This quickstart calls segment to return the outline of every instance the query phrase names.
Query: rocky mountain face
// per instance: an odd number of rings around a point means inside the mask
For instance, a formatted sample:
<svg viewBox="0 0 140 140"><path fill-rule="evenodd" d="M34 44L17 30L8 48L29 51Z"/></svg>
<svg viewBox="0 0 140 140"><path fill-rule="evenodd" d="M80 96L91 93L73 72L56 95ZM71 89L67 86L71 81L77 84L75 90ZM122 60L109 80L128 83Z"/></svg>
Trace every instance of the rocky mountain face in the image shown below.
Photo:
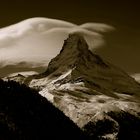
<svg viewBox="0 0 140 140"><path fill-rule="evenodd" d="M62 49L58 55L49 63L47 70L43 73L38 75L34 75L24 79L24 83L33 88L38 89L40 94L45 97L57 107L61 110L82 129L89 134L91 138L96 139L105 139L109 140L126 139L140 139L140 84L136 82L133 78L119 68L105 61L99 56L93 53L88 49L88 45L83 37L77 34L71 34L64 42Z"/></svg>

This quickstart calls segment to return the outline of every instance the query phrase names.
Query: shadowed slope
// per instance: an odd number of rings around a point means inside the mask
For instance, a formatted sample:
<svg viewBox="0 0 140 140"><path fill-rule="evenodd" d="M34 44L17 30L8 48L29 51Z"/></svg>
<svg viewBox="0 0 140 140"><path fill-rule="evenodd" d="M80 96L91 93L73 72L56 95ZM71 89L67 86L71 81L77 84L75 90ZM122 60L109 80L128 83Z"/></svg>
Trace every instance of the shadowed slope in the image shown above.
<svg viewBox="0 0 140 140"><path fill-rule="evenodd" d="M60 111L57 109L50 103L44 98L40 96L37 92L23 85L19 85L18 83L10 81L8 82L4 82L0 79L0 139L3 140L7 140L11 139L18 140L29 140L56 139L68 139L66 138L75 139L80 139L78 140L85 139L85 138L81 130Z"/></svg>

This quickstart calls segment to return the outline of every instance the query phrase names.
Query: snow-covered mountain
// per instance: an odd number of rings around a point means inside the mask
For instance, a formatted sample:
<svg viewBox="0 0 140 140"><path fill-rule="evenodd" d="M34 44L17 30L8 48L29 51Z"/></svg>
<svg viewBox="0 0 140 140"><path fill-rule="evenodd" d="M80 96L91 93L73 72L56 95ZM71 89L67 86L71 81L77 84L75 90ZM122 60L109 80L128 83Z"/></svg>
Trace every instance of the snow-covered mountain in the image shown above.
<svg viewBox="0 0 140 140"><path fill-rule="evenodd" d="M87 88L86 92L88 92L88 90L91 95L97 94L101 94L115 98L119 98L122 95L133 95L133 99L136 100L140 97L139 93L140 91L140 86L136 81L123 71L120 69L109 63L102 60L98 55L94 54L89 50L88 51L88 46L86 42L82 36L75 34L71 34L67 40L65 40L64 45L59 55L58 55L53 59L51 61L48 66L47 71L41 75L42 77L41 79L33 80L31 81L30 86L40 85L40 88L46 86L46 84L48 85L47 88L58 90L71 90L84 92L86 87ZM47 83L43 81L43 80L47 80Z"/></svg>
<svg viewBox="0 0 140 140"><path fill-rule="evenodd" d="M128 135L126 134L128 133L131 134L135 128L130 128L132 131L129 133L129 127L130 127L136 123L131 120L129 125L129 119L133 120L137 119L136 124L136 128L140 121L140 84L136 82L133 78L119 68L105 61L99 56L93 53L88 49L88 45L83 36L76 34L70 34L68 39L64 41L64 44L61 51L55 58L51 60L46 71L42 74L30 76L28 78L24 79L24 83L29 85L31 88L35 88L39 90L41 95L45 97L57 107L61 110L77 124L81 128L89 133L94 138L97 133L97 138L116 139L121 138L122 131L125 139ZM97 130L95 126L103 128L101 129ZM136 129L136 133L138 133L139 129ZM97 125L98 123L103 125L101 126ZM124 127L128 128L127 130L123 129ZM136 135L140 138L140 134ZM97 131L104 131L98 133ZM106 129L107 126L110 129ZM122 122L126 122L125 124Z"/></svg>

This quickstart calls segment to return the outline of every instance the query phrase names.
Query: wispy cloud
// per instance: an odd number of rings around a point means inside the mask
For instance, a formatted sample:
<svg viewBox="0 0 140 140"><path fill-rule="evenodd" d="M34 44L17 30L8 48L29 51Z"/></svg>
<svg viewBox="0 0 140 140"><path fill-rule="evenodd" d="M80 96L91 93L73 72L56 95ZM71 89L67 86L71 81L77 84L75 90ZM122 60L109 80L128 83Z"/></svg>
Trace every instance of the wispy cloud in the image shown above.
<svg viewBox="0 0 140 140"><path fill-rule="evenodd" d="M80 25L78 25L64 21L54 19L42 18L32 18L10 26L5 28L0 29L0 67L4 67L10 65L14 65L20 67L20 65L23 61L27 66L28 67L46 67L51 58L52 58L57 54L58 54L63 44L64 39L66 39L69 33L79 33L83 35L87 41L91 49L96 48L103 46L105 44L105 40L103 38L103 34L111 31L115 28L109 25L98 23L87 23Z"/></svg>
<svg viewBox="0 0 140 140"><path fill-rule="evenodd" d="M134 79L140 83L140 73L136 73L132 75L131 75Z"/></svg>

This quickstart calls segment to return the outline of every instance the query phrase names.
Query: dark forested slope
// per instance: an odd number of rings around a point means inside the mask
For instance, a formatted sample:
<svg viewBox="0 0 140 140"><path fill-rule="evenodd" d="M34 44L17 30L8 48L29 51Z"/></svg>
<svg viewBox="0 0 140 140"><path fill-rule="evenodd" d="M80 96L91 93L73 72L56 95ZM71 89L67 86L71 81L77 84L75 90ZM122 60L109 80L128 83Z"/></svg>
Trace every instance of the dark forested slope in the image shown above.
<svg viewBox="0 0 140 140"><path fill-rule="evenodd" d="M17 139L22 140L28 140L60 139L85 139L81 130L60 111L44 98L39 95L35 90L32 90L24 85L21 85L17 83L12 81L6 82L0 80L0 140L12 139L17 140Z"/></svg>

